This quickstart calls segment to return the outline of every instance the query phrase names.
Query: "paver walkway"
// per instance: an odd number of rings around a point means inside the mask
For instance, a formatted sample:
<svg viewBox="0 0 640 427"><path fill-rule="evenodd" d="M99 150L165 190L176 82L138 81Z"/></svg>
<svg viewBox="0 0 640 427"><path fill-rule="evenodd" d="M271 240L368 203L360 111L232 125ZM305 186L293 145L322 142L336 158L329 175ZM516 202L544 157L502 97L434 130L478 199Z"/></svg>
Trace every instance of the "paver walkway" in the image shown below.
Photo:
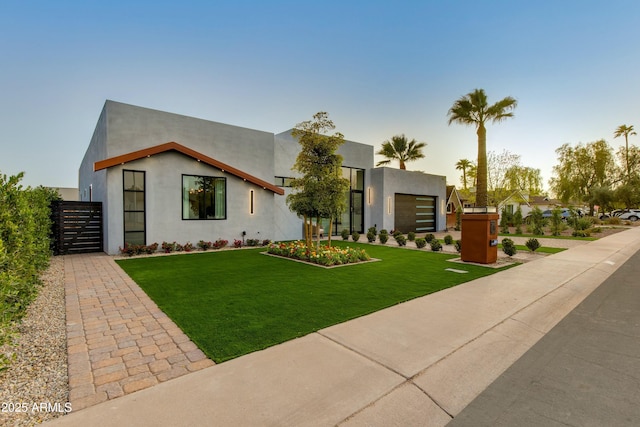
<svg viewBox="0 0 640 427"><path fill-rule="evenodd" d="M146 388L167 380L214 365L197 347L120 268L111 257L105 254L84 254L64 256L68 351L68 364L70 399L74 411Z"/></svg>

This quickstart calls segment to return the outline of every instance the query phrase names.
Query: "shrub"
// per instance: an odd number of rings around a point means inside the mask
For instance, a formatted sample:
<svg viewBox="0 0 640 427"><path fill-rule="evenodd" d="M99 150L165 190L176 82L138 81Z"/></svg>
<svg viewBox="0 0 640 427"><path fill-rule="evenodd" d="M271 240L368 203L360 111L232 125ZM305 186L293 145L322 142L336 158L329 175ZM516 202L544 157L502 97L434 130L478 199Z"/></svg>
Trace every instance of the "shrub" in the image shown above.
<svg viewBox="0 0 640 427"><path fill-rule="evenodd" d="M412 231L407 234L407 240L410 241L414 241L415 239L415 232Z"/></svg>
<svg viewBox="0 0 640 427"><path fill-rule="evenodd" d="M417 248L424 248L426 245L426 240L423 238L417 238L415 241Z"/></svg>
<svg viewBox="0 0 640 427"><path fill-rule="evenodd" d="M192 243L188 242L184 245L184 251L186 252L190 252L194 250L194 245Z"/></svg>
<svg viewBox="0 0 640 427"><path fill-rule="evenodd" d="M201 240L197 243L197 247L201 250L205 251L211 248L212 248L213 244L212 242L208 242L203 240Z"/></svg>
<svg viewBox="0 0 640 427"><path fill-rule="evenodd" d="M347 240L349 239L349 230L345 228L341 231L341 235L342 239L346 241Z"/></svg>
<svg viewBox="0 0 640 427"><path fill-rule="evenodd" d="M360 237L360 233L354 231L351 236L353 241L355 242L359 241Z"/></svg>
<svg viewBox="0 0 640 427"><path fill-rule="evenodd" d="M502 246L503 252L509 256L513 256L517 251L514 241L508 238L506 238L502 240Z"/></svg>
<svg viewBox="0 0 640 427"><path fill-rule="evenodd" d="M507 212L507 208L505 205L502 209L500 217L500 222L499 224L501 233L508 234L509 232L509 224L511 221L511 215Z"/></svg>
<svg viewBox="0 0 640 427"><path fill-rule="evenodd" d="M606 218L606 223L612 225L620 225L621 223L621 219L618 217L611 217L607 219Z"/></svg>
<svg viewBox="0 0 640 427"><path fill-rule="evenodd" d="M170 253L174 251L175 249L175 242L171 243L164 241L163 240L161 247L163 252L166 253Z"/></svg>
<svg viewBox="0 0 640 427"><path fill-rule="evenodd" d="M267 246L271 243L270 239L264 239L261 244L263 245L261 246Z"/></svg>
<svg viewBox="0 0 640 427"><path fill-rule="evenodd" d="M450 235L445 235L444 237L444 241L446 245L451 245L453 242L453 237Z"/></svg>
<svg viewBox="0 0 640 427"><path fill-rule="evenodd" d="M406 238L403 234L400 234L396 236L395 239L399 246L406 246L407 239Z"/></svg>
<svg viewBox="0 0 640 427"><path fill-rule="evenodd" d="M514 224L516 228L515 230L515 234L522 234L522 228L521 228L523 221L522 211L520 206L519 205L514 214Z"/></svg>
<svg viewBox="0 0 640 427"><path fill-rule="evenodd" d="M459 253L461 252L462 242L461 240L456 240L454 246L457 252Z"/></svg>
<svg viewBox="0 0 640 427"><path fill-rule="evenodd" d="M592 227L592 222L590 218L586 217L578 217L573 220L574 230L578 231L582 231L587 230Z"/></svg>
<svg viewBox="0 0 640 427"><path fill-rule="evenodd" d="M377 230L377 229L374 225L374 227L370 227L368 230L368 234L370 232L374 234L376 237L378 233Z"/></svg>
<svg viewBox="0 0 640 427"><path fill-rule="evenodd" d="M322 265L327 266L346 264L370 260L370 256L364 250L355 248L343 248L332 246L320 246L319 250L308 251L305 242L295 241L297 242L289 242L271 243L268 245L267 252L274 255L297 259Z"/></svg>
<svg viewBox="0 0 640 427"><path fill-rule="evenodd" d="M525 244L530 251L535 252L540 246L540 244L538 240L534 238L531 238L527 240Z"/></svg>
<svg viewBox="0 0 640 427"><path fill-rule="evenodd" d="M438 239L434 239L430 241L431 250L436 252L442 250L442 245Z"/></svg>
<svg viewBox="0 0 640 427"><path fill-rule="evenodd" d="M453 228L457 231L460 231L461 229L461 222L462 210L459 206L456 210L455 217L455 228Z"/></svg>
<svg viewBox="0 0 640 427"><path fill-rule="evenodd" d="M433 241L435 237L433 234L430 233L425 235L425 239L427 243L431 243L432 239Z"/></svg>
<svg viewBox="0 0 640 427"><path fill-rule="evenodd" d="M542 212L539 207L536 206L531 212L530 217L529 215L530 227L531 233L535 235L544 235L543 227L545 226L546 222L542 216Z"/></svg>
<svg viewBox="0 0 640 427"><path fill-rule="evenodd" d="M376 238L376 234L371 231L368 231L366 235L368 242L371 243L375 242Z"/></svg>
<svg viewBox="0 0 640 427"><path fill-rule="evenodd" d="M243 240L234 239L234 240L233 244L234 248L239 248L241 247L243 242L241 241ZM226 247L226 244L225 245Z"/></svg>
<svg viewBox="0 0 640 427"><path fill-rule="evenodd" d="M575 230L572 232L572 236L575 237L590 237L590 233L589 230Z"/></svg>
<svg viewBox="0 0 640 427"><path fill-rule="evenodd" d="M174 249L175 251L180 252L184 250L184 246L178 243L174 242L173 241Z"/></svg>
<svg viewBox="0 0 640 427"><path fill-rule="evenodd" d="M219 239L214 242L213 243L211 247L214 249L220 249L226 247L228 243L228 241L223 239ZM241 244L241 241L240 242Z"/></svg>
<svg viewBox="0 0 640 427"><path fill-rule="evenodd" d="M562 215L562 211L558 206L552 210L550 220L550 231L553 236L559 236L566 227L563 221Z"/></svg>
<svg viewBox="0 0 640 427"><path fill-rule="evenodd" d="M252 247L257 246L260 244L260 240L258 239L247 239L246 242L246 246L250 246Z"/></svg>
<svg viewBox="0 0 640 427"><path fill-rule="evenodd" d="M600 227L592 227L590 230L591 233L600 233L602 232L602 228Z"/></svg>
<svg viewBox="0 0 640 427"><path fill-rule="evenodd" d="M387 230L383 229L382 229L379 234L379 239L381 244L386 244L387 240L388 242L389 236Z"/></svg>
<svg viewBox="0 0 640 427"><path fill-rule="evenodd" d="M392 232L392 237L393 235L394 239L399 235L403 235L402 231L396 230Z"/></svg>

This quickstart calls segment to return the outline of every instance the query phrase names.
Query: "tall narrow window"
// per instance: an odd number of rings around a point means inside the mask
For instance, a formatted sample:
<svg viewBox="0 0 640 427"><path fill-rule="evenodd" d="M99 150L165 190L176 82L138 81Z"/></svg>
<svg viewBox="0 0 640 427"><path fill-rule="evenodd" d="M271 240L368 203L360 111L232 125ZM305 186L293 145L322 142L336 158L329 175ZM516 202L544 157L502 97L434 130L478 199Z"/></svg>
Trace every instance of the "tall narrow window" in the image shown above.
<svg viewBox="0 0 640 427"><path fill-rule="evenodd" d="M145 208L145 172L141 171L123 170L123 206L124 218L123 222L124 228L124 240L126 244L139 244L143 245L146 243Z"/></svg>
<svg viewBox="0 0 640 427"><path fill-rule="evenodd" d="M226 178L185 175L182 176L183 181L182 185L183 189L182 205L183 219L226 219Z"/></svg>

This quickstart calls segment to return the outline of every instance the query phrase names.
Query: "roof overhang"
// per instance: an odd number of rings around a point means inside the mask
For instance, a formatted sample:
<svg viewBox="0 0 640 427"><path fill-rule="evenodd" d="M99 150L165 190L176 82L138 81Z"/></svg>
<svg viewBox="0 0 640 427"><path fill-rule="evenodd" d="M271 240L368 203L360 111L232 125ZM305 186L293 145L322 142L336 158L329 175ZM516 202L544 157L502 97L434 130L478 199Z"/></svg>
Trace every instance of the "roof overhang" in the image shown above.
<svg viewBox="0 0 640 427"><path fill-rule="evenodd" d="M144 158L154 155L171 151L175 151L216 168L225 173L228 173L279 195L284 195L284 189L224 163L191 149L175 142L166 143L99 161L94 163L94 171L98 171Z"/></svg>

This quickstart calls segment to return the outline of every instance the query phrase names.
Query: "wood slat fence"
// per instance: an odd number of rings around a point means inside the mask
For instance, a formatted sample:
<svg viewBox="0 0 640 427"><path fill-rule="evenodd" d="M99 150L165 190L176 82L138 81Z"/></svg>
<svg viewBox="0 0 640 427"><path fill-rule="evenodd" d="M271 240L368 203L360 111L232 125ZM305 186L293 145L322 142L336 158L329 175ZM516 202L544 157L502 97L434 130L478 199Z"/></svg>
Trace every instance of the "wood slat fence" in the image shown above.
<svg viewBox="0 0 640 427"><path fill-rule="evenodd" d="M53 251L55 255L60 255L103 251L103 225L102 202L54 201L51 206Z"/></svg>

